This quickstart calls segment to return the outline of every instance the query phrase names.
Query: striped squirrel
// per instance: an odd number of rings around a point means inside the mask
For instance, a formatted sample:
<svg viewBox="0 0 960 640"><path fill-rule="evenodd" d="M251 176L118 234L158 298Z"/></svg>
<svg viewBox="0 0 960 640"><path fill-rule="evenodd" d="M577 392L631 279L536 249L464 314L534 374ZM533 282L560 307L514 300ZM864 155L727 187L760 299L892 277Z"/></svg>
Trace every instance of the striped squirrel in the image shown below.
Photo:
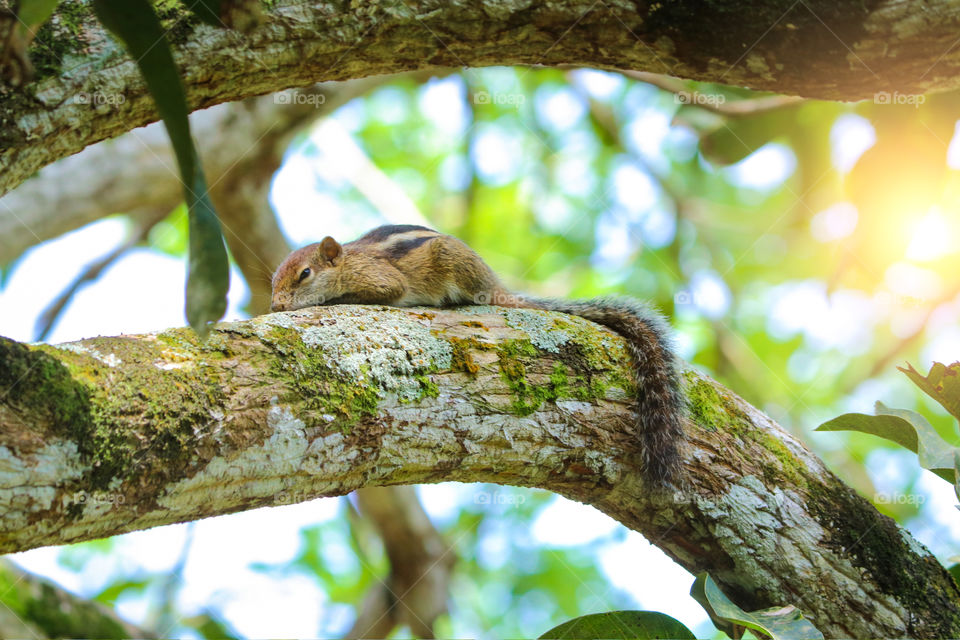
<svg viewBox="0 0 960 640"><path fill-rule="evenodd" d="M459 239L418 225L389 225L375 228L358 239L342 245L330 237L292 252L277 269L273 277L271 311L284 311L325 304L380 304L400 307L490 304L507 307L549 310L576 315L605 326L627 339L637 383L636 407L644 476L658 485L668 484L680 471L680 448L683 438L684 403L679 387L679 376L668 325L662 316L639 301L623 298L601 298L583 301L527 298L509 293L483 259Z"/></svg>

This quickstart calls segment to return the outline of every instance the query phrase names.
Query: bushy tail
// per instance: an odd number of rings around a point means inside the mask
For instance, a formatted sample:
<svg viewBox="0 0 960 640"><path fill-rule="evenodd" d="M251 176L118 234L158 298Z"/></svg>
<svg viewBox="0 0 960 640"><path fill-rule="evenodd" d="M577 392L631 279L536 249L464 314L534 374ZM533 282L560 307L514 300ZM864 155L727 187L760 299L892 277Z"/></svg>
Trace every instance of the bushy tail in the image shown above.
<svg viewBox="0 0 960 640"><path fill-rule="evenodd" d="M576 315L603 325L621 335L627 340L632 358L637 387L636 408L638 416L638 431L642 446L643 473L648 479L660 485L667 485L679 472L681 462L679 448L684 439L683 424L685 405L680 389L679 374L669 327L662 315L640 301L624 298L606 297L580 301L570 301L559 299L525 299L533 307Z"/></svg>

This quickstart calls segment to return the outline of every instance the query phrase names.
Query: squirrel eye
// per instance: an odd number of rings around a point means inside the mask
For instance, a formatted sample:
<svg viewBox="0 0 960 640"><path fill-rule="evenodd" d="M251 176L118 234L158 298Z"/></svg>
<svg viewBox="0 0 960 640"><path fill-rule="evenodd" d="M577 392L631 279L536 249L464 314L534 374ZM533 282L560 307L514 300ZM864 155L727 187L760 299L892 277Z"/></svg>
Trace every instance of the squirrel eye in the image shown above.
<svg viewBox="0 0 960 640"><path fill-rule="evenodd" d="M303 281L309 276L311 272L310 268L305 268L301 273L299 277L299 282Z"/></svg>

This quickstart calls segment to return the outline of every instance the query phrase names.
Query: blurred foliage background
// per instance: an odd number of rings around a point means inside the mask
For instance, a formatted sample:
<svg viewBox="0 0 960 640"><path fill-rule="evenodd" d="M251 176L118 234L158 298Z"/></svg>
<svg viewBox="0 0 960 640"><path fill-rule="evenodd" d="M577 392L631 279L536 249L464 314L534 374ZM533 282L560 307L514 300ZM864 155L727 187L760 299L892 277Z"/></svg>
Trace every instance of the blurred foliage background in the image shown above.
<svg viewBox="0 0 960 640"><path fill-rule="evenodd" d="M915 457L882 440L858 434L812 434L818 424L847 411L871 412L875 401L924 413L949 442L960 445L954 422L895 369L908 361L925 373L933 361L954 362L960 349L960 271L958 199L960 95L886 96L855 104L789 100L728 87L662 79L653 84L620 74L585 70L491 68L468 70L422 82L400 77L343 106L332 117L436 228L458 236L479 251L512 288L541 295L580 297L617 293L651 300L672 318L682 356L769 414L820 455L839 476L912 531L947 564L960 544L960 522L949 487L918 468ZM531 637L574 615L619 608L658 608L706 634L713 633L685 597L683 570L674 584L638 537L538 491L446 485L421 490L424 507L459 554L449 616L441 620L440 636ZM254 606L230 589L273 590L294 604L305 623L290 628L301 635L332 636L349 626L354 605L385 570L383 552L351 515L354 507L345 499L238 515L254 530L282 520L297 533L271 541L286 551L248 560L246 575L205 590L191 586L214 578L189 571L191 561L205 567L199 529L210 521L175 527L161 543L156 532L136 534L142 542L99 541L56 550L56 558L23 562L72 586L149 626L186 636L284 635L274 627L257 627L242 610ZM328 233L346 241L385 220L379 207L336 170L338 152L313 125L297 135L274 182L271 200L291 245L315 241ZM182 209L153 230L144 247L182 258L187 247ZM163 562L143 563L144 546L170 550ZM499 491L515 497L509 505L476 498ZM19 277L16 263L2 270L7 287ZM224 536L241 536L246 526L221 527ZM629 580L616 573L618 563L636 573ZM555 538L566 525L583 534Z"/></svg>

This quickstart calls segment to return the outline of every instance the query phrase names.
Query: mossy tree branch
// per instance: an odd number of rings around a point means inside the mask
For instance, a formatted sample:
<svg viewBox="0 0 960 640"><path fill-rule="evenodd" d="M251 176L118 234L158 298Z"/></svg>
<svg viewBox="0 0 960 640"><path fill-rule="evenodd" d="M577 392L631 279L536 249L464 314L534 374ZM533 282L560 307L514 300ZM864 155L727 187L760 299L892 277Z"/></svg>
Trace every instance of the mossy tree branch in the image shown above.
<svg viewBox="0 0 960 640"><path fill-rule="evenodd" d="M82 637L107 639L122 638L152 638L157 636L123 620L114 612L101 604L83 599L46 580L26 572L5 559L0 561L0 593L3 597L0 607L0 638L78 638Z"/></svg>
<svg viewBox="0 0 960 640"><path fill-rule="evenodd" d="M341 306L306 310L222 324L205 345L181 328L150 335L92 339L58 346L27 346L3 340L0 348L0 552L82 540L261 506L344 494L362 487L444 481L491 482L544 488L592 505L641 533L691 571L708 570L739 604L748 609L789 604L800 606L828 637L955 637L960 634L960 591L929 551L829 473L809 451L753 407L703 375L688 370L683 384L691 406L684 487L677 491L657 491L643 484L637 465L637 443L628 436L630 374L622 339L590 323L561 314L485 307L451 310Z"/></svg>
<svg viewBox="0 0 960 640"><path fill-rule="evenodd" d="M192 109L318 82L442 67L477 67L497 65L569 65L644 71L819 98L853 100L868 98L881 91L917 93L960 87L960 50L955 44L960 7L958 0L804 0L746 0L733 4L722 0L639 2L578 0L560 3L532 3L528 0L436 3L430 0L354 4L345 0L279 0L269 3L265 23L248 35L204 26L177 3L157 3L181 67ZM38 35L29 53L38 70L37 79L22 90L0 86L0 195L53 161L157 118L136 67L93 19L89 0L63 0L51 22Z"/></svg>

